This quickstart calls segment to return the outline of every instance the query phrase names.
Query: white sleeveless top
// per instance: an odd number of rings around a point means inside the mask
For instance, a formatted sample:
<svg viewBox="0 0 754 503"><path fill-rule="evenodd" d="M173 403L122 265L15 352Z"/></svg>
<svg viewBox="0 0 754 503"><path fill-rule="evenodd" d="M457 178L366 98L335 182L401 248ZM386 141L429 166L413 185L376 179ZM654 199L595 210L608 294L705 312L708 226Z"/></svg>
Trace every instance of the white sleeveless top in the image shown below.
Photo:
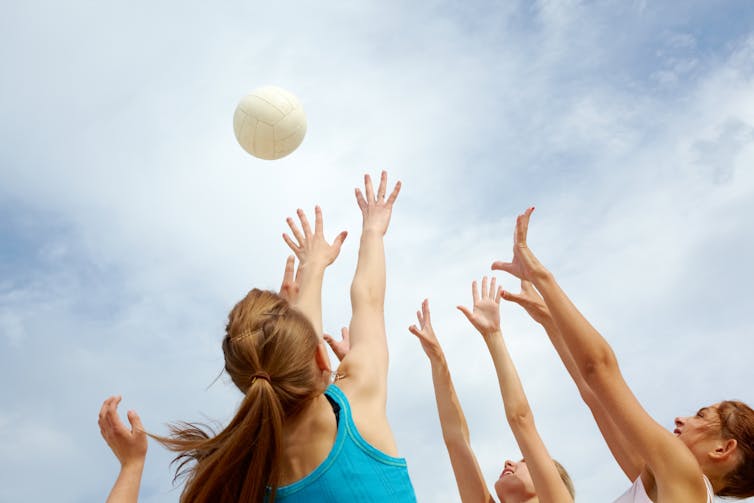
<svg viewBox="0 0 754 503"><path fill-rule="evenodd" d="M644 487L640 475L630 488L622 495L615 500L614 503L653 503L647 494ZM707 503L714 503L714 493L711 484L705 475L703 478L707 491Z"/></svg>

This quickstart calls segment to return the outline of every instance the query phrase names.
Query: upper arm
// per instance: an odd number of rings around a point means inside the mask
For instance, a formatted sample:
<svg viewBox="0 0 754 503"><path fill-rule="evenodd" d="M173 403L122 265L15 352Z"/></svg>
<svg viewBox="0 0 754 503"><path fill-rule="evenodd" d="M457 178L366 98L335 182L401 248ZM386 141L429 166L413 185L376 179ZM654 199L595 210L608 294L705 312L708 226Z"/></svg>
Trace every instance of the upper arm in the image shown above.
<svg viewBox="0 0 754 503"><path fill-rule="evenodd" d="M540 502L545 503L550 502L554 503L573 502L567 488L562 480L554 462L537 431L531 414L509 421L513 432L527 465Z"/></svg>
<svg viewBox="0 0 754 503"><path fill-rule="evenodd" d="M339 366L338 373L343 376L338 385L348 397L353 414L354 421L362 437L373 446L391 456L397 456L398 452L396 443L386 415L387 389L387 347L385 341L384 319L381 312L378 314L372 310L363 310L355 309L350 325L349 331L351 342L350 350Z"/></svg>

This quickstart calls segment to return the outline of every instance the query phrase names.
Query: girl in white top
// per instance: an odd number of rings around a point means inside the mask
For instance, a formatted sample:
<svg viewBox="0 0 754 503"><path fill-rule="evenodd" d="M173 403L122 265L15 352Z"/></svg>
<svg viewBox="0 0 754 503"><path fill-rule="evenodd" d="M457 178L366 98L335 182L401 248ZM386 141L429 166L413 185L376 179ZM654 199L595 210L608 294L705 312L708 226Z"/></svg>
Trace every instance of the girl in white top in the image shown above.
<svg viewBox="0 0 754 503"><path fill-rule="evenodd" d="M694 503L712 502L712 494L738 499L754 496L754 410L739 401L724 401L700 409L695 416L675 418L675 431L669 432L648 415L623 379L614 354L608 343L587 321L561 289L552 275L537 259L526 243L529 219L534 208L530 208L517 218L514 236L513 258L511 262L494 262L491 269L506 271L522 280L522 293L502 292L503 298L521 304L535 320L543 324L551 340L589 407L614 457L634 485L615 502Z"/></svg>

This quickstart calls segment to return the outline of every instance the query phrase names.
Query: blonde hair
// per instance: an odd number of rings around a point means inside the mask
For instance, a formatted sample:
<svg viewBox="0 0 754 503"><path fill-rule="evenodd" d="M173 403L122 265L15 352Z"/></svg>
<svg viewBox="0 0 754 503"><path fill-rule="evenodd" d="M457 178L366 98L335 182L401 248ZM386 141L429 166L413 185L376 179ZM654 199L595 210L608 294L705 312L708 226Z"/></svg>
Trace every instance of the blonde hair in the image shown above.
<svg viewBox="0 0 754 503"><path fill-rule="evenodd" d="M568 491L574 501L575 501L575 488L572 480L568 473L561 463L554 459L553 458L553 463L554 463L560 476Z"/></svg>

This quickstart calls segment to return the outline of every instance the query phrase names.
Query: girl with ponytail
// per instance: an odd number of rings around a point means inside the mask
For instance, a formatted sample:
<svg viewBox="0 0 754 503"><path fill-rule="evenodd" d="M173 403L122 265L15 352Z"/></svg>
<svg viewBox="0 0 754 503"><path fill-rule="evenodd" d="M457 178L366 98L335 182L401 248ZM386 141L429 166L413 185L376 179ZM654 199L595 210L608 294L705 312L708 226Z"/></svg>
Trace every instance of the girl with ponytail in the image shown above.
<svg viewBox="0 0 754 503"><path fill-rule="evenodd" d="M288 257L281 293L253 289L231 310L222 344L226 371L245 398L229 424L217 434L191 423L172 424L170 437L152 437L177 453L177 475L187 478L180 503L296 502L327 501L372 501L415 502L415 498L404 459L398 458L396 445L386 414L388 355L384 321L385 265L383 240L400 187L400 181L387 196L387 175L383 171L376 195L369 176L365 174L365 191L355 190L363 221L357 268L351 287L352 318L350 325L350 351L333 373L322 333L321 290L324 271L337 257L346 233L340 233L330 245L324 238L321 209L316 207L313 233L303 211L298 209L300 229L290 217L287 222L294 236L282 235L300 261L294 278L294 257ZM146 446L140 424L129 433L117 416L117 401L107 400L100 415L105 418L103 434L117 455L118 439L129 447L144 439L144 449L133 454L136 463L121 460L122 471L108 502L135 502Z"/></svg>

